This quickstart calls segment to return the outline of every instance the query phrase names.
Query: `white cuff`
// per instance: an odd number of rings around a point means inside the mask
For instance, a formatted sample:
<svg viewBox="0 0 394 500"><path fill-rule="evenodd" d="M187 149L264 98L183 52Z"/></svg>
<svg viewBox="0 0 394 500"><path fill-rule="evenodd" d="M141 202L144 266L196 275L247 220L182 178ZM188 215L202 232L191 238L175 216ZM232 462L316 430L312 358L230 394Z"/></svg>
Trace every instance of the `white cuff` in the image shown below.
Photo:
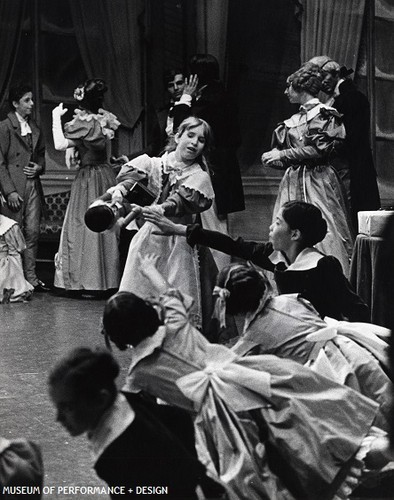
<svg viewBox="0 0 394 500"><path fill-rule="evenodd" d="M175 102L174 106L175 106L179 104L184 104L190 107L191 107L192 97L191 95L187 94L182 94L182 95L179 101Z"/></svg>

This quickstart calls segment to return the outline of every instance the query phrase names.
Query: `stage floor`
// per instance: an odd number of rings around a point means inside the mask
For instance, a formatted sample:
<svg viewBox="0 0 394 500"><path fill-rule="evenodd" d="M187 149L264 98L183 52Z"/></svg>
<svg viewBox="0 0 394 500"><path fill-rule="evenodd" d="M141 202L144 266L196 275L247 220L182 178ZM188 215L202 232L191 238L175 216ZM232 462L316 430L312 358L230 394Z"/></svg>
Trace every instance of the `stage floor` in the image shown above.
<svg viewBox="0 0 394 500"><path fill-rule="evenodd" d="M48 396L47 379L49 371L57 359L74 347L81 346L104 346L104 340L100 332L100 320L104 305L104 300L80 300L58 297L51 293L35 294L29 303L0 304L0 406L1 436L10 439L24 437L36 441L41 447L43 455L45 471L44 485L55 487L56 494L46 495L42 498L63 499L93 498L86 495L65 494L58 491L58 487L67 486L98 486L103 484L92 469L92 462L85 437L72 438L56 420L56 414ZM123 385L127 370L129 353L116 352L115 354L122 368L118 381L119 385ZM98 494L95 498L104 500L110 497Z"/></svg>
<svg viewBox="0 0 394 500"><path fill-rule="evenodd" d="M105 300L63 298L52 293L34 295L33 299L28 303L0 304L0 436L11 439L22 437L34 440L41 446L45 469L44 486L53 487L56 493L42 496L51 500L70 499L109 500L108 495L78 495L61 493L59 487L86 486L99 486L104 485L97 477L92 467L92 461L85 436L72 438L56 420L56 414L48 396L47 379L49 371L57 359L74 347L81 346L104 346L104 341L100 332L100 322ZM377 487L358 492L365 498L377 500L394 498L392 491L393 478L391 474ZM130 353L115 350L114 353L121 366L121 372L118 378L118 386L122 386L126 376ZM51 282L51 269L40 269L39 277Z"/></svg>

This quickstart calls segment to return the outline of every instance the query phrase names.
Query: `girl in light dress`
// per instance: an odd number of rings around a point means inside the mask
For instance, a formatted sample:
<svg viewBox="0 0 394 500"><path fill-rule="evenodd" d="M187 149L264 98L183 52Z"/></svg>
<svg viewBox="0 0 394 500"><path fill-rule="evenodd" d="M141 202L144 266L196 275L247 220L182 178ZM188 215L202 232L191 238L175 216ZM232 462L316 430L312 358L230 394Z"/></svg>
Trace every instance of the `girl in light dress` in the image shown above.
<svg viewBox="0 0 394 500"><path fill-rule="evenodd" d="M325 498L346 498L351 483L357 484L357 476L372 457L381 457L381 439L385 432L373 426L380 406L354 390L336 383L291 360L281 359L271 355L241 356L222 345L211 344L189 323L190 298L171 288L155 266L156 257L144 256L140 261L141 272L156 291L156 300L143 300L130 292L120 292L109 299L105 307L103 318L103 333L121 349L132 346L129 372L124 390L132 392L146 392L170 404L187 410L194 415L195 421L197 450L200 458L212 475L225 483L230 499L274 499L302 498L315 500ZM380 465L388 460L383 456Z"/></svg>
<svg viewBox="0 0 394 500"><path fill-rule="evenodd" d="M118 288L120 277L117 227L99 234L89 230L84 221L84 216L90 205L110 187L116 183L115 174L108 161L108 142L114 138L114 131L121 125L114 115L102 109L103 100L107 87L102 79L91 79L77 87L74 92L74 98L80 107L75 112L73 119L62 127L61 117L67 111L61 104L53 110L53 133L54 145L57 150L66 150L66 162L77 166L77 172L71 188L71 193L62 229L58 253L55 257L55 274L54 285L76 295L91 292L103 292Z"/></svg>
<svg viewBox="0 0 394 500"><path fill-rule="evenodd" d="M149 207L140 209L143 216L146 211L166 215L178 223L193 223L199 213L212 209L214 193L204 157L204 153L209 150L211 139L210 127L205 121L195 117L190 117L183 121L164 155L160 157L150 157L145 154L134 159L124 165L116 178L120 183L108 190L112 195L112 202L121 202L136 181L144 182L156 197L155 203ZM140 256L151 252L159 256L157 264L159 270L174 286L194 299L194 303L190 311L192 324L201 329L206 325L210 317L212 302L210 298L216 275L216 270L210 254L200 252L190 247L184 239L177 236L168 236L158 235L154 225L146 221L131 242L126 263L119 290L132 292L144 298L152 294L150 283L143 277L139 260ZM203 299L209 300L205 305Z"/></svg>
<svg viewBox="0 0 394 500"><path fill-rule="evenodd" d="M24 302L30 300L33 292L34 288L24 277L21 254L25 248L25 241L21 230L17 222L1 214L0 215L0 304L12 302Z"/></svg>

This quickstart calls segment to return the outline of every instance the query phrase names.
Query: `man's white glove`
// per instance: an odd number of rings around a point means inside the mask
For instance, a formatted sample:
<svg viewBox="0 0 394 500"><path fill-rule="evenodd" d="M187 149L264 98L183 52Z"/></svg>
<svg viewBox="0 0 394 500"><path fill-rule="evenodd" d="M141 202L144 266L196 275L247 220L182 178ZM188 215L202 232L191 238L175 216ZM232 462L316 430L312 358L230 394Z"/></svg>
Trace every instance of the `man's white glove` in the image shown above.
<svg viewBox="0 0 394 500"><path fill-rule="evenodd" d="M53 109L52 114L52 129L54 145L55 149L62 151L66 150L69 146L69 142L65 137L63 131L61 122L61 118L68 110L67 108L63 108L63 103L60 103L57 107Z"/></svg>

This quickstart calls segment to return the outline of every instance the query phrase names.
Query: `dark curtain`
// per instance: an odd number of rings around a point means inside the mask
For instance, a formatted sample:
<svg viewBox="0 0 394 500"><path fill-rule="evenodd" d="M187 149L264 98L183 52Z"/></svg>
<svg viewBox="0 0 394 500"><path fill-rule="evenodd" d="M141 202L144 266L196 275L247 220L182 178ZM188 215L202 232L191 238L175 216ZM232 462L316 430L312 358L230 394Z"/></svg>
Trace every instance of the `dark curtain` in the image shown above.
<svg viewBox="0 0 394 500"><path fill-rule="evenodd" d="M216 57L219 63L221 77L224 78L226 66L227 50L228 7L228 0L201 0L195 3L196 13L196 25L197 53L208 53Z"/></svg>
<svg viewBox="0 0 394 500"><path fill-rule="evenodd" d="M0 74L0 108L3 104L13 71L18 49L21 33L26 3L26 0L0 0L0 51L1 55Z"/></svg>
<svg viewBox="0 0 394 500"><path fill-rule="evenodd" d="M102 78L107 82L109 89L105 97L106 108L118 117L123 126L132 129L136 125L143 109L142 73L141 26L144 9L144 0L69 0L77 39L88 78L98 77Z"/></svg>
<svg viewBox="0 0 394 500"><path fill-rule="evenodd" d="M305 62L314 56L327 55L340 64L355 69L358 57L365 6L365 0L302 0L303 10L302 14L301 49L301 62Z"/></svg>

